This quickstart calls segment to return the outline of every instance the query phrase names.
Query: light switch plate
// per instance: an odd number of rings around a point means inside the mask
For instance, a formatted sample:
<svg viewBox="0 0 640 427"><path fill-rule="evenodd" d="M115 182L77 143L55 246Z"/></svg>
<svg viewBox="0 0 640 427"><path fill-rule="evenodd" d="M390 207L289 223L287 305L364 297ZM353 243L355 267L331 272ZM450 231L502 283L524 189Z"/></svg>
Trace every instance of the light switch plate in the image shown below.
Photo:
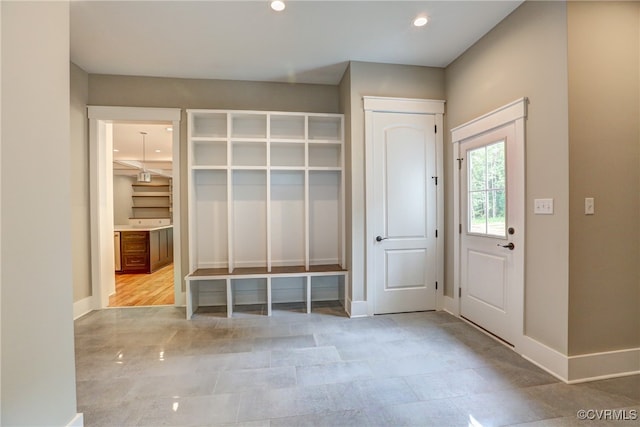
<svg viewBox="0 0 640 427"><path fill-rule="evenodd" d="M594 215L595 211L594 202L594 198L590 197L586 198L585 199L585 215Z"/></svg>
<svg viewBox="0 0 640 427"><path fill-rule="evenodd" d="M545 199L534 199L534 214L551 215L554 213L553 200L552 198L547 198Z"/></svg>

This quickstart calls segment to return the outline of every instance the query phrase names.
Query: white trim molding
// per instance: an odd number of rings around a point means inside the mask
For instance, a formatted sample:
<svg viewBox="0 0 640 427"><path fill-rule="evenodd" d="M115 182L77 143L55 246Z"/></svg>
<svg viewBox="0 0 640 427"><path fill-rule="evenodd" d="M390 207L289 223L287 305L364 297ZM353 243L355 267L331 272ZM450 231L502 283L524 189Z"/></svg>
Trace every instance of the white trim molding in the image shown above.
<svg viewBox="0 0 640 427"><path fill-rule="evenodd" d="M528 336L524 336L520 343L520 347L516 351L522 355L526 359L557 378L564 382L568 382L568 371L567 356L548 346Z"/></svg>
<svg viewBox="0 0 640 427"><path fill-rule="evenodd" d="M457 143L471 137L479 135L520 119L527 117L527 109L528 99L523 97L463 124L456 127L451 130L452 138L452 143Z"/></svg>
<svg viewBox="0 0 640 427"><path fill-rule="evenodd" d="M444 114L444 109L445 101L441 100L420 99L408 98L394 98L386 97L364 96L363 98L365 111L386 112L408 113L419 114Z"/></svg>
<svg viewBox="0 0 640 427"><path fill-rule="evenodd" d="M110 293L115 292L115 284L113 252L113 191L112 178L112 126L114 122L127 121L152 123L157 122L171 122L173 129L173 197L174 285L175 305L180 306L185 304L185 295L182 290L183 282L181 267L181 236L180 155L180 130L181 108L120 107L116 106L87 106L89 122L90 190L91 231L92 310L107 307ZM84 303L78 305L78 311L82 310Z"/></svg>
<svg viewBox="0 0 640 427"><path fill-rule="evenodd" d="M72 419L66 426L67 427L82 427L84 426L84 422L83 413L77 413Z"/></svg>
<svg viewBox="0 0 640 427"><path fill-rule="evenodd" d="M568 357L568 383L574 383L583 382L636 374L640 374L640 348L627 349L571 356Z"/></svg>
<svg viewBox="0 0 640 427"><path fill-rule="evenodd" d="M522 340L520 348L515 350L528 360L565 383L572 384L617 377L640 374L640 348L634 348L571 356L567 356L526 335Z"/></svg>
<svg viewBox="0 0 640 427"><path fill-rule="evenodd" d="M74 302L73 307L73 319L75 320L84 315L88 313L94 309L93 301L93 297L90 296Z"/></svg>
<svg viewBox="0 0 640 427"><path fill-rule="evenodd" d="M348 314L350 318L365 317L369 317L369 312L368 305L367 301L351 301L349 298L347 306Z"/></svg>
<svg viewBox="0 0 640 427"><path fill-rule="evenodd" d="M151 122L158 121L180 121L181 117L181 112L180 108L166 108L144 107L130 107L108 106L88 106L88 118L91 119L111 121L147 121Z"/></svg>

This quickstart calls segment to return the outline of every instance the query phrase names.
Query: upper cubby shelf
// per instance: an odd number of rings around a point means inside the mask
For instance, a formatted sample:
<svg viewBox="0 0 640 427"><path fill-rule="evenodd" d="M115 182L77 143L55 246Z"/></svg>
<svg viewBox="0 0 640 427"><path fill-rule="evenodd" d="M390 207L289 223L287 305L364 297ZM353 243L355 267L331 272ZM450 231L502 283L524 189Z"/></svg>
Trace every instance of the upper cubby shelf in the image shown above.
<svg viewBox="0 0 640 427"><path fill-rule="evenodd" d="M209 112L195 112L191 117L190 129L192 138L227 138L227 113Z"/></svg>
<svg viewBox="0 0 640 427"><path fill-rule="evenodd" d="M231 137L239 139L263 139L267 137L267 115L258 113L257 114L235 113L231 113Z"/></svg>
<svg viewBox="0 0 640 427"><path fill-rule="evenodd" d="M342 141L342 117L320 116L310 115L308 118L308 139L313 140Z"/></svg>
<svg viewBox="0 0 640 427"><path fill-rule="evenodd" d="M333 170L341 169L343 165L343 116L339 114L221 110L188 110L189 122L189 152L190 166L193 170L227 168L286 169Z"/></svg>
<svg viewBox="0 0 640 427"><path fill-rule="evenodd" d="M305 138L305 115L270 114L270 138L273 140L296 140L303 141Z"/></svg>

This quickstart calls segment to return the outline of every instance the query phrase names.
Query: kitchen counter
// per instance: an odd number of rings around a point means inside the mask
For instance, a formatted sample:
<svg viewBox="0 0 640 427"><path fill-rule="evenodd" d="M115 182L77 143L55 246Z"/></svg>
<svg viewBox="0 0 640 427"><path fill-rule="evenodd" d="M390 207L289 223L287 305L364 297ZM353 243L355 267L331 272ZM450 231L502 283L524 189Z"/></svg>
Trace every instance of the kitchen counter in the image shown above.
<svg viewBox="0 0 640 427"><path fill-rule="evenodd" d="M173 228L173 225L155 226L143 226L123 225L114 225L114 232L133 231L154 231L169 228Z"/></svg>
<svg viewBox="0 0 640 427"><path fill-rule="evenodd" d="M122 225L120 226L114 226L114 230L120 237L120 264L116 261L116 265L120 265L120 272L125 273L150 273L173 262L173 225L161 225L142 226Z"/></svg>

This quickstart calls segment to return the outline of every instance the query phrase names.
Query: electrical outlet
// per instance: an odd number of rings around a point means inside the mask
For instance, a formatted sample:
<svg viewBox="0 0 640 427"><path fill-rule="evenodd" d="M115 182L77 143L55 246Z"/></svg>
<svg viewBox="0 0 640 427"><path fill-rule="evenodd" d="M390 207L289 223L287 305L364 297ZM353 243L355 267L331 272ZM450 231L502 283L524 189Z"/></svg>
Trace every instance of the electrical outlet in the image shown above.
<svg viewBox="0 0 640 427"><path fill-rule="evenodd" d="M553 204L553 198L548 198L546 199L534 199L534 214L552 215L554 211Z"/></svg>
<svg viewBox="0 0 640 427"><path fill-rule="evenodd" d="M586 198L585 199L585 215L594 215L595 211L594 200L594 198L590 197Z"/></svg>

